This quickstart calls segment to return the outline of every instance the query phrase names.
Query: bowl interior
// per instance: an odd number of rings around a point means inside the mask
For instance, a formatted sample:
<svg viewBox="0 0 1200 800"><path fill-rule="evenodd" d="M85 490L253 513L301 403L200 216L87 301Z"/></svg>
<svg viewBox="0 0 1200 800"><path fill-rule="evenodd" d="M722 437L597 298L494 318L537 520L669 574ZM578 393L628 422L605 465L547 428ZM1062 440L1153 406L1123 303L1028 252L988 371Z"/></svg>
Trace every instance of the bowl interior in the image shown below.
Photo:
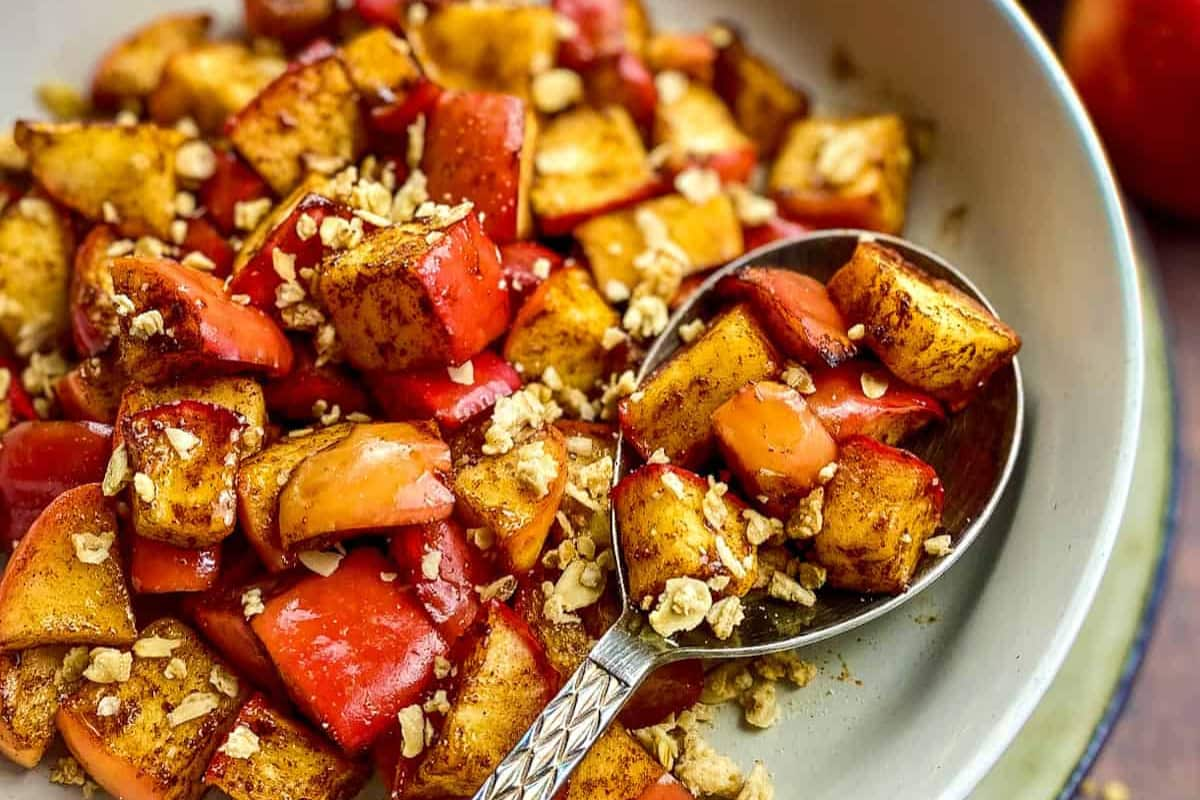
<svg viewBox="0 0 1200 800"><path fill-rule="evenodd" d="M758 0L649 0L661 27L694 31L715 17L734 18L759 49L811 90L817 114L895 109L930 124L931 153L916 171L907 237L942 254L971 278L1022 336L1028 419L1022 458L1006 500L978 542L951 571L899 613L805 651L823 670L809 687L784 696L781 722L753 736L739 730L734 709L725 710L714 743L747 767L754 758L766 760L783 797L802 792L811 798L963 798L1008 744L1053 676L1086 611L1112 544L1129 485L1141 394L1140 312L1132 258L1114 190L1094 140L1042 44L1014 6L1000 0L970 3ZM9 118L36 113L30 88L46 79L85 80L92 63L119 33L167 9L213 5L233 18L237 0L42 0L8 7L0 45L0 101ZM43 773L29 773L0 765L0 800L58 797ZM830 66L835 51L850 57L858 78L839 81Z"/></svg>

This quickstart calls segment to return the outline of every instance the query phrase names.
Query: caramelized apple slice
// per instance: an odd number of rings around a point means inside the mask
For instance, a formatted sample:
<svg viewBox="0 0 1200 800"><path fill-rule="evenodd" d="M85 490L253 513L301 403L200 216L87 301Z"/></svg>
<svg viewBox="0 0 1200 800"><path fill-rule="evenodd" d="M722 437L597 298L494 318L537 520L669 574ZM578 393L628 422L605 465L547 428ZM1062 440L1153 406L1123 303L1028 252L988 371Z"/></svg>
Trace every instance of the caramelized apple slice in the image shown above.
<svg viewBox="0 0 1200 800"><path fill-rule="evenodd" d="M846 324L837 308L832 302L824 285L810 277L790 270L766 267L747 267L724 279L718 285L718 293L736 300L747 300L766 328L773 342L787 355L803 364L824 363L833 366L855 356L856 348L846 334Z"/></svg>
<svg viewBox="0 0 1200 800"><path fill-rule="evenodd" d="M131 497L133 527L138 535L177 547L202 548L217 544L233 532L235 517L234 481L236 476L240 440L245 433L245 421L227 408L203 402L183 400L150 408L124 418L121 427L123 441L127 449L129 468L134 473Z"/></svg>
<svg viewBox="0 0 1200 800"><path fill-rule="evenodd" d="M121 334L118 339L118 362L131 377L154 382L189 370L216 371L250 370L282 375L290 369L292 358L291 346L277 325L260 311L235 302L226 292L220 280L166 259L118 258L112 264L114 288L132 303L133 311L121 317Z"/></svg>
<svg viewBox="0 0 1200 800"><path fill-rule="evenodd" d="M348 423L318 429L305 436L287 437L273 444L262 452L240 463L237 480L238 511L242 529L263 565L271 572L280 572L296 565L296 555L284 548L280 540L278 525L279 497L292 472L304 459L344 439L352 429Z"/></svg>
<svg viewBox="0 0 1200 800"><path fill-rule="evenodd" d="M57 421L27 421L14 426L0 440L0 540L9 545L16 543L49 504L65 491L83 484L98 482L103 478L111 450L112 429L106 425Z"/></svg>
<svg viewBox="0 0 1200 800"><path fill-rule="evenodd" d="M837 458L837 445L798 392L783 384L765 381L749 384L713 412L712 421L721 452L747 494L755 498L774 515L782 515L817 485L820 471Z"/></svg>
<svg viewBox="0 0 1200 800"><path fill-rule="evenodd" d="M828 570L828 586L860 592L895 594L906 590L924 549L924 543L940 523L944 490L934 470L913 454L858 435L842 443L837 473L826 488L823 512L823 526L814 541L813 558Z"/></svg>
<svg viewBox="0 0 1200 800"><path fill-rule="evenodd" d="M133 656L128 680L104 683L87 681L62 704L56 716L57 725L70 752L90 776L112 796L133 800L197 800L204 790L202 775L223 731L246 695L237 678L199 639L191 629L177 620L164 617L142 630L142 639L165 639L178 643L169 650L169 658L181 660L183 667L167 672L168 657ZM113 697L117 713L101 716L101 698Z"/></svg>
<svg viewBox="0 0 1200 800"><path fill-rule="evenodd" d="M0 649L11 650L49 644L129 645L137 635L117 537L117 517L99 485L92 483L66 491L47 506L18 545L0 580Z"/></svg>
<svg viewBox="0 0 1200 800"><path fill-rule="evenodd" d="M889 374L884 366L862 361L854 361L837 367L815 371L812 376L815 391L805 397L809 407L836 440L841 441L856 435L864 435L894 445L932 421L946 418L941 405L933 396L909 386ZM872 396L867 396L863 386L873 386Z"/></svg>
<svg viewBox="0 0 1200 800"><path fill-rule="evenodd" d="M0 653L0 753L18 765L28 768L35 767L51 744L55 735L54 718L62 698L74 691L80 677L63 663L70 648L62 645L48 645L25 650Z"/></svg>
<svg viewBox="0 0 1200 800"><path fill-rule="evenodd" d="M556 429L547 427L505 454L475 456L455 471L454 487L458 500L458 510L469 523L490 528L495 534L504 564L514 572L525 572L536 564L564 493L567 479L567 454L564 436ZM523 472L545 483L540 486L521 476ZM525 460L532 462L527 472L521 468Z"/></svg>
<svg viewBox="0 0 1200 800"><path fill-rule="evenodd" d="M223 744L213 758L205 775L205 783L216 787L235 800L277 800L281 798L304 798L308 800L351 800L369 777L365 766L350 760L315 732L276 709L260 694L249 699L238 713ZM247 731L254 736L255 749L246 756Z"/></svg>
<svg viewBox="0 0 1200 800"><path fill-rule="evenodd" d="M377 550L359 549L346 556L330 576L311 575L266 602L266 611L252 618L252 627L268 650L294 700L343 749L352 753L361 751L393 724L400 709L418 701L433 679L435 658L446 655L446 646L430 618L414 596L386 577L395 567Z"/></svg>
<svg viewBox="0 0 1200 800"><path fill-rule="evenodd" d="M451 469L449 448L430 428L414 423L376 423L356 426L345 439L305 459L292 473L279 499L279 536L284 549L306 549L364 530L424 523L448 517L454 509L454 496L439 477Z"/></svg>

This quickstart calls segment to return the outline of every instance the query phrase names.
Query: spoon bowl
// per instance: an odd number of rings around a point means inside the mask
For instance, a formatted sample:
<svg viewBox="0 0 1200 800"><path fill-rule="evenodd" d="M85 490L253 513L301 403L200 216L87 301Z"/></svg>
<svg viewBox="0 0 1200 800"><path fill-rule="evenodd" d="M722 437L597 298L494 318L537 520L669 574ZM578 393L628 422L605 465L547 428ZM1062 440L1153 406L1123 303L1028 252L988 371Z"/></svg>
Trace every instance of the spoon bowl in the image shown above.
<svg viewBox="0 0 1200 800"><path fill-rule="evenodd" d="M941 559L922 559L907 591L896 596L870 596L824 589L811 609L774 600L759 590L742 598L745 618L729 639L720 640L701 629L665 639L650 628L643 613L629 603L626 570L614 513L609 512L622 614L481 789L474 800L546 800L553 795L645 677L660 666L680 659L749 657L798 648L850 631L904 604L943 575L981 534L1007 485L1019 454L1025 404L1019 367L1016 359L992 377L967 409L903 442L906 448L934 467L945 487L941 532L951 535L953 550ZM824 283L846 262L861 239L868 237L889 246L934 277L947 280L995 313L995 309L967 278L940 257L901 238L855 230L827 230L769 244L713 272L676 311L648 351L636 378L639 385L683 345L677 333L681 325L706 316L713 306L716 284L723 278L747 266L775 267L801 272ZM621 438L614 461L614 484L642 463L630 445Z"/></svg>

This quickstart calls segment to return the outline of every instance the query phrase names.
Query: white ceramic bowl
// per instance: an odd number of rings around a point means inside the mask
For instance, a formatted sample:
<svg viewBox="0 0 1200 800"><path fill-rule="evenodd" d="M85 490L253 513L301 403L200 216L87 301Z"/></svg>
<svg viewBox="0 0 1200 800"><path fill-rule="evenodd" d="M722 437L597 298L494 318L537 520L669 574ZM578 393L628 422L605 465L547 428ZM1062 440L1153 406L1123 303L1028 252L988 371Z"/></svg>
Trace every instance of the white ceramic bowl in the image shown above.
<svg viewBox="0 0 1200 800"><path fill-rule="evenodd" d="M714 17L732 17L750 33L750 39L811 89L818 110L898 109L937 123L933 158L918 169L907 236L942 253L967 273L1025 338L1021 359L1029 397L1027 442L1006 503L976 546L945 578L896 614L808 653L824 666L823 675L807 688L785 696L784 720L766 733L739 732L731 709L715 739L744 764L762 757L773 771L780 799L964 798L1010 742L1052 678L1082 621L1109 555L1130 482L1142 391L1141 310L1130 245L1118 198L1095 136L1046 45L1013 3L944 0L754 0L650 0L661 26L695 30ZM42 0L7 4L0 42L0 105L7 118L36 113L30 91L48 77L83 81L93 60L115 36L170 7L196 8L206 0ZM0 800L56 797L43 776L0 766ZM835 43L849 52L864 78L837 85L829 68ZM961 205L968 210L955 235L942 229L947 211ZM233 16L236 0L219 0L211 4Z"/></svg>

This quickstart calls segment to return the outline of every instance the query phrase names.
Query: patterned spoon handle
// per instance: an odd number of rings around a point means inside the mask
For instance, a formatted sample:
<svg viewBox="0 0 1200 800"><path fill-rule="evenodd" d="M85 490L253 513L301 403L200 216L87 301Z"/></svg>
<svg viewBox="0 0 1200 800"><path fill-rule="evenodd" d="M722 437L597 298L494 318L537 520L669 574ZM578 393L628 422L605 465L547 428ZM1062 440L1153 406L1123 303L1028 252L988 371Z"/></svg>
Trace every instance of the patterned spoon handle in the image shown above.
<svg viewBox="0 0 1200 800"><path fill-rule="evenodd" d="M550 800L567 779L579 762L606 729L644 678L665 660L662 640L655 641L632 633L627 625L618 622L597 644L589 656L546 707L525 734L474 796L474 800Z"/></svg>

